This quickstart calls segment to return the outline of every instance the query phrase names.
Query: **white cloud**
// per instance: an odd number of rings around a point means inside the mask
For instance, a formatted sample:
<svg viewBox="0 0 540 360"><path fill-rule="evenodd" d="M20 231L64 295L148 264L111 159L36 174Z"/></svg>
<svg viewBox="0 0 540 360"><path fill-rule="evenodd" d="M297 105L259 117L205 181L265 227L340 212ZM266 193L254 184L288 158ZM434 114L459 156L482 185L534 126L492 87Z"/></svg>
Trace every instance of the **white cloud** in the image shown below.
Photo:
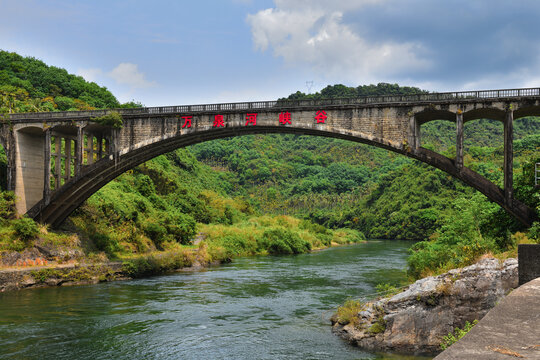
<svg viewBox="0 0 540 360"><path fill-rule="evenodd" d="M144 73L140 72L137 65L132 63L121 63L110 71L106 72L99 68L80 69L77 71L77 75L82 76L86 81L100 83L106 83L111 81L111 78L117 85L127 85L131 90L156 86L156 82L146 80Z"/></svg>
<svg viewBox="0 0 540 360"><path fill-rule="evenodd" d="M144 74L138 70L138 65L131 63L121 63L111 71L107 75L113 79L118 83L123 85L127 85L133 88L145 88L155 86L156 84L155 82L151 82L146 80Z"/></svg>
<svg viewBox="0 0 540 360"><path fill-rule="evenodd" d="M254 45L258 50L265 51L270 48L275 56L283 58L286 63L301 66L308 65L319 73L342 81L347 80L351 82L364 83L386 79L397 74L423 69L430 66L430 61L419 56L425 51L420 43L390 41L373 43L364 38L351 27L343 22L343 14L350 11L359 11L367 5L385 0L365 0L361 1L345 0L335 0L331 2L324 0L275 0L275 8L266 9L248 16L247 20L251 28Z"/></svg>
<svg viewBox="0 0 540 360"><path fill-rule="evenodd" d="M103 75L103 71L101 69L97 68L91 68L87 69L79 69L76 74L83 77L86 81L93 82L97 82L99 78Z"/></svg>

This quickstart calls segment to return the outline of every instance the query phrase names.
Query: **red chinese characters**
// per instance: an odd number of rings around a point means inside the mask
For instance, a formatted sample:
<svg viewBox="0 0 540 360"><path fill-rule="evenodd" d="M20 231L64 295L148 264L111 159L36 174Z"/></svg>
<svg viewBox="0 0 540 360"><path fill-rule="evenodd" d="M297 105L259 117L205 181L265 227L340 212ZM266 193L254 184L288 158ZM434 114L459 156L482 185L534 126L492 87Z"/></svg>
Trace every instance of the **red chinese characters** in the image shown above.
<svg viewBox="0 0 540 360"><path fill-rule="evenodd" d="M217 128L218 127L225 127L224 120L224 119L223 115L215 115L214 118L213 127Z"/></svg>
<svg viewBox="0 0 540 360"><path fill-rule="evenodd" d="M257 117L257 113L248 113L246 116L246 121L245 126L252 125L256 125Z"/></svg>
<svg viewBox="0 0 540 360"><path fill-rule="evenodd" d="M188 127L186 128L191 128L192 124L192 120L193 116L183 116L180 118L184 119L184 122L182 126L182 129Z"/></svg>
<svg viewBox="0 0 540 360"><path fill-rule="evenodd" d="M324 110L320 110L316 112L315 121L316 119L317 123L325 123L325 121L327 118L327 114Z"/></svg>
<svg viewBox="0 0 540 360"><path fill-rule="evenodd" d="M279 114L279 124L282 125L291 124L291 120L292 118L290 113L288 112L283 112Z"/></svg>

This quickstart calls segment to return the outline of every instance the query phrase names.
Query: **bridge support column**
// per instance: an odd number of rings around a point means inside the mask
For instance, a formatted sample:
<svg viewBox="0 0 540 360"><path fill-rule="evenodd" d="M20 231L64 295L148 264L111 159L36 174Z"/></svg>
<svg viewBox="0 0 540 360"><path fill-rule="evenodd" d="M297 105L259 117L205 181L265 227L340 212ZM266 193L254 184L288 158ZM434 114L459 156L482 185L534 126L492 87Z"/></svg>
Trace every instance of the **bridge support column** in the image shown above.
<svg viewBox="0 0 540 360"><path fill-rule="evenodd" d="M99 161L103 156L103 137L101 133L96 135L96 142L97 148L96 150L97 154L97 161Z"/></svg>
<svg viewBox="0 0 540 360"><path fill-rule="evenodd" d="M44 153L44 184L43 197L44 205L48 205L50 202L51 189L50 186L51 161L51 133L50 129L45 129Z"/></svg>
<svg viewBox="0 0 540 360"><path fill-rule="evenodd" d="M505 201L508 205L512 206L513 192L513 111L509 109L506 114L504 125L504 191Z"/></svg>
<svg viewBox="0 0 540 360"><path fill-rule="evenodd" d="M119 157L119 143L118 145L119 139L119 129L112 129L111 134L110 146L110 150L109 154L111 154L112 155L115 162L116 165Z"/></svg>
<svg viewBox="0 0 540 360"><path fill-rule="evenodd" d="M419 148L420 144L420 138L419 140L420 132L420 128L415 117L416 116L410 116L409 121L409 140L408 138L410 148L414 151L415 151Z"/></svg>
<svg viewBox="0 0 540 360"><path fill-rule="evenodd" d="M82 167L83 159L83 148L84 150L83 143L84 138L83 133L83 128L79 126L78 128L77 126L77 137L75 147L75 176L77 177L80 175Z"/></svg>
<svg viewBox="0 0 540 360"><path fill-rule="evenodd" d="M463 130L463 114L460 109L456 114L456 152L455 165L459 171L463 168Z"/></svg>

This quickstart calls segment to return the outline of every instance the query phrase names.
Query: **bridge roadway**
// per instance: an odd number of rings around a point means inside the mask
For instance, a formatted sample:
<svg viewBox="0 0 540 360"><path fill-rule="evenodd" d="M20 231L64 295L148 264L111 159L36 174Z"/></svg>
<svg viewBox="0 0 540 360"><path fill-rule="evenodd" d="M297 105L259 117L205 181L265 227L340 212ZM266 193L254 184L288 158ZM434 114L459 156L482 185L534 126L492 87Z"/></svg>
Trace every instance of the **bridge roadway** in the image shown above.
<svg viewBox="0 0 540 360"><path fill-rule="evenodd" d="M154 157L181 147L205 141L248 134L267 133L289 133L333 137L373 145L423 161L448 173L480 191L528 226L535 220L535 212L513 197L513 120L527 116L540 116L540 88L521 89L495 90L332 99L253 102L199 105L171 106L116 110L122 117L123 125L118 128L100 123L95 118L110 114L111 110L11 114L3 120L0 129L0 139L8 158L8 189L15 191L17 198L17 211L56 227L75 209L97 190L122 173ZM504 124L504 185L502 189L463 164L463 127L465 122L483 118L496 119ZM447 120L456 123L455 157L449 158L421 147L420 125L433 120Z"/></svg>

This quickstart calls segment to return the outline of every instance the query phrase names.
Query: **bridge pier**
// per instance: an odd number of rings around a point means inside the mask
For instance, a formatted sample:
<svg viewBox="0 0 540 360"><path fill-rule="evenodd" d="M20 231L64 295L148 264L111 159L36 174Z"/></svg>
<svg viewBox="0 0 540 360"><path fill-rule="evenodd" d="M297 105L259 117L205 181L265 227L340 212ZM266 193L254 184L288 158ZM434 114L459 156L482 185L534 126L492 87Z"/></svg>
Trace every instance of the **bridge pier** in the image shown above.
<svg viewBox="0 0 540 360"><path fill-rule="evenodd" d="M83 128L80 126L78 126L77 129L76 148L75 155L76 159L75 162L75 176L78 176L81 172L82 168L83 154L83 148L84 150L83 143L84 136L83 133Z"/></svg>
<svg viewBox="0 0 540 360"><path fill-rule="evenodd" d="M456 114L456 152L455 165L459 172L463 167L463 146L464 134L463 136L464 128L463 113L461 109L459 109Z"/></svg>
<svg viewBox="0 0 540 360"><path fill-rule="evenodd" d="M43 198L43 185L45 181L44 176L45 172L44 167L45 161L44 157L45 141L45 137L41 128L37 127L29 127L16 130L14 132L15 157L13 162L15 179L14 184L14 188L17 199L16 206L18 213L23 214Z"/></svg>
<svg viewBox="0 0 540 360"><path fill-rule="evenodd" d="M410 149L414 152L415 152L419 149L420 145L420 126L418 122L418 121L414 115L413 115L409 117L409 135L408 140Z"/></svg>
<svg viewBox="0 0 540 360"><path fill-rule="evenodd" d="M49 128L45 130L44 153L44 177L43 196L43 200L45 205L49 204L50 200L51 190L50 184L51 162L51 132Z"/></svg>
<svg viewBox="0 0 540 360"><path fill-rule="evenodd" d="M513 109L508 109L506 113L504 124L504 165L503 169L504 173L504 192L505 202L508 206L512 206L513 196Z"/></svg>

